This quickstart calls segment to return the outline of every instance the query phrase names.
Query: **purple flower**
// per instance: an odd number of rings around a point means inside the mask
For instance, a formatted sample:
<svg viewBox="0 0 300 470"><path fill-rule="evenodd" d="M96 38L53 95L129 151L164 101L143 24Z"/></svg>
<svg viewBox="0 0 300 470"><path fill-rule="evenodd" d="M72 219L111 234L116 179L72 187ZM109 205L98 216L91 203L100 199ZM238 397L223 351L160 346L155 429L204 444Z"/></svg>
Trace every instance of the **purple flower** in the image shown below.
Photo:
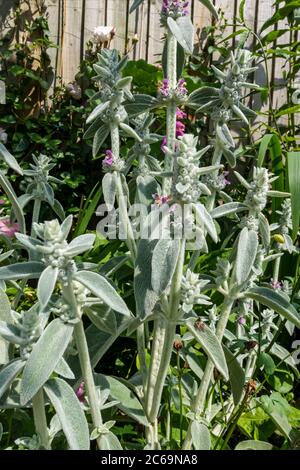
<svg viewBox="0 0 300 470"><path fill-rule="evenodd" d="M8 237L8 238L12 238L16 235L14 234L19 231L19 224L17 223L11 223L10 219L1 219L0 222L0 234L2 234Z"/></svg>
<svg viewBox="0 0 300 470"><path fill-rule="evenodd" d="M4 205L5 203L6 202L2 199L0 199L0 205Z"/></svg>
<svg viewBox="0 0 300 470"><path fill-rule="evenodd" d="M187 95L188 91L186 87L186 83L184 79L180 79L178 82L177 87L177 92L182 95Z"/></svg>
<svg viewBox="0 0 300 470"><path fill-rule="evenodd" d="M106 155L104 161L103 159L103 164L111 167L113 165L114 161L114 156L111 150L106 150Z"/></svg>
<svg viewBox="0 0 300 470"><path fill-rule="evenodd" d="M237 320L238 324L240 325L244 325L246 322L246 320L244 316L239 316Z"/></svg>
<svg viewBox="0 0 300 470"><path fill-rule="evenodd" d="M181 119L185 119L187 118L187 114L184 112L179 108L177 108L176 111L176 117L179 121Z"/></svg>
<svg viewBox="0 0 300 470"><path fill-rule="evenodd" d="M226 178L229 174L229 171L224 171L220 176L220 177L222 180L222 182L225 186L230 185L231 185L231 182Z"/></svg>
<svg viewBox="0 0 300 470"><path fill-rule="evenodd" d="M162 141L161 148L162 152L165 153L164 148L166 145L167 147L167 138L168 137L164 136Z"/></svg>
<svg viewBox="0 0 300 470"><path fill-rule="evenodd" d="M281 290L283 286L281 281L274 281L272 278L270 284L273 289L276 290Z"/></svg>
<svg viewBox="0 0 300 470"><path fill-rule="evenodd" d="M184 0L163 0L162 11L162 15L165 16L170 16L176 19L177 18L181 16L185 16L189 13L187 9L188 5L189 7L189 2Z"/></svg>
<svg viewBox="0 0 300 470"><path fill-rule="evenodd" d="M152 195L154 199L155 205L156 203L159 207L160 206L164 204L168 204L170 202L171 198L169 195L160 195L156 193Z"/></svg>
<svg viewBox="0 0 300 470"><path fill-rule="evenodd" d="M170 83L168 79L163 79L163 80L159 85L159 93L164 97L168 97L170 94Z"/></svg>
<svg viewBox="0 0 300 470"><path fill-rule="evenodd" d="M176 124L176 136L177 138L184 135L185 133L185 127L184 123L183 123L179 121L177 121Z"/></svg>
<svg viewBox="0 0 300 470"><path fill-rule="evenodd" d="M76 393L76 395L80 402L84 402L85 401L85 397L84 382L81 382L78 388L75 393Z"/></svg>

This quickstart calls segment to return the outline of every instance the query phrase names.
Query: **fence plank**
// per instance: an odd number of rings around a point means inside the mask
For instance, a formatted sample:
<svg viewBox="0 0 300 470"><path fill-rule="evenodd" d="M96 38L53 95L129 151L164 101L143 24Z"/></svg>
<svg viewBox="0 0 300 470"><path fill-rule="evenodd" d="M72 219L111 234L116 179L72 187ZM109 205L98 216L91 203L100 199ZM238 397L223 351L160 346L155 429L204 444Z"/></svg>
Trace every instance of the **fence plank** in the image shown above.
<svg viewBox="0 0 300 470"><path fill-rule="evenodd" d="M49 30L49 38L58 48L50 48L47 52L51 59L51 63L53 68L54 76L52 85L49 94L51 95L52 90L56 86L57 80L58 60L60 52L61 29L62 25L61 6L59 0L49 0L47 7L48 20Z"/></svg>
<svg viewBox="0 0 300 470"><path fill-rule="evenodd" d="M105 0L85 0L85 10L84 33L84 44L86 44L91 38L96 27L105 25L105 20L106 16L105 12L106 8L106 4Z"/></svg>
<svg viewBox="0 0 300 470"><path fill-rule="evenodd" d="M116 27L116 35L114 39L113 46L117 49L122 53L124 52L125 48L126 36L127 24L128 18L126 17L127 5L127 0L116 0L108 2L107 11L107 25Z"/></svg>
<svg viewBox="0 0 300 470"><path fill-rule="evenodd" d="M163 40L162 42L163 35L163 31L160 25L161 3L156 0L152 0L149 2L149 6L148 41L145 59L153 64L161 62L161 55L163 48Z"/></svg>
<svg viewBox="0 0 300 470"><path fill-rule="evenodd" d="M82 45L81 47L82 27L82 0L64 0L63 11L63 20L62 45L62 52L61 75L65 83L72 82L79 68Z"/></svg>

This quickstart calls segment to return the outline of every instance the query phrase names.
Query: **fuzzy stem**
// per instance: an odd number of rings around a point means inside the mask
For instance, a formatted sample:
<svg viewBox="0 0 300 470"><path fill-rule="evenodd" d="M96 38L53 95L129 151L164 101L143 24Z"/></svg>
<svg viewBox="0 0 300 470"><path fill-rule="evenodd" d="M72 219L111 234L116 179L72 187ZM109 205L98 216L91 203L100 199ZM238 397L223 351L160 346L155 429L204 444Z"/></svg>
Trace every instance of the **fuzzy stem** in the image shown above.
<svg viewBox="0 0 300 470"><path fill-rule="evenodd" d="M147 368L145 349L146 351L145 336L145 325L143 324L138 326L137 331L137 343L138 355L140 363L140 370L142 377L143 383L144 395L145 397L145 393L147 378L148 366Z"/></svg>
<svg viewBox="0 0 300 470"><path fill-rule="evenodd" d="M111 123L110 128L111 144L111 148L112 152L116 159L120 157L120 143L119 128L117 124L113 123Z"/></svg>
<svg viewBox="0 0 300 470"><path fill-rule="evenodd" d="M281 257L277 257L274 264L273 275L273 281L274 283L278 282L279 278L280 267L281 261Z"/></svg>
<svg viewBox="0 0 300 470"><path fill-rule="evenodd" d="M102 424L102 419L95 386L92 368L91 366L89 352L84 329L82 321L81 321L75 325L74 330L74 335L79 357L80 364L90 407L92 418L93 424L95 428L99 428ZM98 437L97 442L99 449L101 448L101 439Z"/></svg>
<svg viewBox="0 0 300 470"><path fill-rule="evenodd" d="M211 380L214 368L213 362L209 358L205 368L204 374L193 405L192 410L196 415L202 413L204 410L206 399L207 394ZM233 299L228 298L224 303L223 309L220 316L220 319L217 325L216 332L216 336L221 344L234 301ZM190 423L184 443L182 448L186 450L190 449L192 443L191 434L191 423Z"/></svg>
<svg viewBox="0 0 300 470"><path fill-rule="evenodd" d="M128 209L126 199L124 195L122 183L119 173L116 177L117 185L117 195L119 210L119 215L126 237L125 242L134 261L136 257L137 253L137 249L133 231L132 226L130 220L128 216Z"/></svg>
<svg viewBox="0 0 300 470"><path fill-rule="evenodd" d="M31 235L33 238L35 235L35 231L33 226L34 224L39 222L40 211L41 207L41 200L39 199L35 199L34 202L33 212L32 216Z"/></svg>
<svg viewBox="0 0 300 470"><path fill-rule="evenodd" d="M166 77L169 81L169 85L171 90L175 90L177 83L177 41L174 35L168 30L167 41L167 77ZM167 106L167 145L169 149L174 151L175 147L176 131L176 111L177 107L175 101L170 101ZM171 172L173 169L173 159L172 155L165 155L165 165L164 172ZM169 194L171 187L171 178L164 178L163 185L163 194Z"/></svg>
<svg viewBox="0 0 300 470"><path fill-rule="evenodd" d="M216 141L215 148L211 164L214 165L219 165L221 162L222 157L223 153L222 147L220 144L218 137L217 136ZM207 201L206 205L208 212L212 211L215 205L216 191L212 189L212 193L211 195L207 197ZM218 174L218 170L212 172L212 175L216 175Z"/></svg>
<svg viewBox="0 0 300 470"><path fill-rule="evenodd" d="M81 370L86 390L91 413L93 424L95 428L99 428L102 424L102 419L96 391L91 363L85 332L82 320L80 319L80 321L74 325L74 337L78 353ZM71 305L75 314L78 318L81 318L80 308L77 303L72 286L72 280L69 279L68 285L63 287L63 293L65 297ZM101 438L97 439L98 448L101 449Z"/></svg>
<svg viewBox="0 0 300 470"><path fill-rule="evenodd" d="M32 402L34 421L36 431L40 441L40 443L45 450L50 450L50 442L48 430L45 410L44 397L44 393L42 387L36 394L33 398Z"/></svg>

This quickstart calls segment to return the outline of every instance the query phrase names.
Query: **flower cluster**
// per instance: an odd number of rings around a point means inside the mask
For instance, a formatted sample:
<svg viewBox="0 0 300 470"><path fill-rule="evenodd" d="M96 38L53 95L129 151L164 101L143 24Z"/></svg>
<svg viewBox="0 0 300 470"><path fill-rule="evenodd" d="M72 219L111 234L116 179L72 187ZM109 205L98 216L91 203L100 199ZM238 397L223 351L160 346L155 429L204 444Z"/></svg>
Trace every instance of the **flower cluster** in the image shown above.
<svg viewBox="0 0 300 470"><path fill-rule="evenodd" d="M43 201L47 201L52 206L54 202L54 194L51 183L61 184L61 181L55 177L54 177L49 174L51 170L55 167L55 163L52 163L51 159L45 155L41 154L37 157L33 156L34 163L29 165L29 169L23 171L26 178L26 184L27 182L26 190L27 194L31 194L34 199L39 199Z"/></svg>
<svg viewBox="0 0 300 470"><path fill-rule="evenodd" d="M141 140L142 141L135 141L134 145L128 155L128 160L132 156L138 160L140 164L138 168L134 169L135 173L140 174L144 172L148 175L149 168L155 170L160 171L160 166L156 159L150 156L151 148L151 144L158 142L160 140L160 136L156 134L150 132L150 127L154 122L154 118L153 114L146 112L130 120L134 126L134 130Z"/></svg>
<svg viewBox="0 0 300 470"><path fill-rule="evenodd" d="M186 83L184 79L180 79L174 89L171 88L169 79L163 79L163 81L159 84L158 91L159 95L162 100L174 100L180 104L185 101L188 93L188 91L186 87Z"/></svg>
<svg viewBox="0 0 300 470"><path fill-rule="evenodd" d="M232 119L233 115L246 121L248 120L243 114L244 107L240 105L240 101L243 97L243 89L248 87L257 88L255 85L247 83L246 81L248 74L257 69L249 66L252 60L251 52L247 50L239 50L231 58L231 66L225 74L212 65L212 67L217 77L222 84L219 93L220 106L214 108L211 115L212 119L221 123L225 123Z"/></svg>
<svg viewBox="0 0 300 470"><path fill-rule="evenodd" d="M199 180L200 175L205 172L204 168L199 169L199 161L202 155L206 152L207 148L197 152L196 146L197 142L197 138L190 134L186 134L178 139L176 148L172 192L173 199L184 203L197 202L203 193L209 196L210 192L207 186ZM169 150L165 147L164 147L165 153Z"/></svg>
<svg viewBox="0 0 300 470"><path fill-rule="evenodd" d="M206 175L202 178L202 182L206 184L210 190L215 191L223 191L226 187L227 186L231 184L231 183L227 178L229 174L229 171L224 171L220 174L213 172L210 174Z"/></svg>
<svg viewBox="0 0 300 470"><path fill-rule="evenodd" d="M215 277L215 281L217 286L223 286L229 279L232 267L230 263L227 259L222 258L218 258L217 260L216 269L211 273L213 273Z"/></svg>
<svg viewBox="0 0 300 470"><path fill-rule="evenodd" d="M23 341L20 341L20 355L22 359L26 360L29 356L32 350L33 344L37 341L41 334L41 329L39 316L36 308L32 308L26 312L16 313L16 322L15 326L19 332L20 337Z"/></svg>
<svg viewBox="0 0 300 470"><path fill-rule="evenodd" d="M210 282L207 280L200 279L198 274L193 272L188 269L185 275L182 279L181 289L181 293L182 309L185 313L190 313L193 309L194 305L212 305L209 297L201 293L202 289Z"/></svg>
<svg viewBox="0 0 300 470"><path fill-rule="evenodd" d="M161 206L165 204L168 204L171 200L171 196L167 195L160 195L156 193L152 195L154 200L155 204L160 207Z"/></svg>
<svg viewBox="0 0 300 470"><path fill-rule="evenodd" d="M103 168L104 172L111 172L115 171L120 172L124 169L125 163L122 159L118 158L115 157L111 150L106 150L105 157L102 163Z"/></svg>
<svg viewBox="0 0 300 470"><path fill-rule="evenodd" d="M255 167L253 171L253 179L249 186L245 200L245 204L252 210L259 213L266 207L267 201L268 192L270 188L270 176L268 170L265 168L257 168Z"/></svg>
<svg viewBox="0 0 300 470"><path fill-rule="evenodd" d="M161 13L161 21L164 26L167 22L168 17L170 17L174 19L175 20L180 17L189 15L188 5L189 7L189 1L183 0L163 0L163 3Z"/></svg>

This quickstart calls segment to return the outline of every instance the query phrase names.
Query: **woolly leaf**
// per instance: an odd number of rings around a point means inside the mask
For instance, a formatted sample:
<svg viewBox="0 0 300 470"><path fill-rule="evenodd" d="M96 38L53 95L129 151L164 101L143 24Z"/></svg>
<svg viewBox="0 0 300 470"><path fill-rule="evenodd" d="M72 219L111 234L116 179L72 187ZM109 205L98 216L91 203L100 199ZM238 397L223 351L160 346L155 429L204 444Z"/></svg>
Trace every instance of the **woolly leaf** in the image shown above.
<svg viewBox="0 0 300 470"><path fill-rule="evenodd" d="M46 328L36 344L34 346L26 364L23 374L21 384L21 403L24 405L33 397L49 378L63 355L70 341L73 331L73 326L64 323L58 318L50 323Z"/></svg>
<svg viewBox="0 0 300 470"><path fill-rule="evenodd" d="M73 390L65 381L59 378L55 378L50 380L45 384L44 389L54 407L60 422L70 448L70 450L89 450L90 447L89 432L88 424L83 410L78 399Z"/></svg>

